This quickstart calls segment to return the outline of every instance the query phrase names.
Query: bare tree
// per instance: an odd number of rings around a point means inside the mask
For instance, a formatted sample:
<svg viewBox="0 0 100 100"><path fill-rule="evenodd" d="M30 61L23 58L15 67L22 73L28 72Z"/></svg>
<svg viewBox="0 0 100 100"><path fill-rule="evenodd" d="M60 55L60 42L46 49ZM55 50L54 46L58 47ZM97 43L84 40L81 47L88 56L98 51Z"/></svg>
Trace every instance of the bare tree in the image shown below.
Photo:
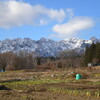
<svg viewBox="0 0 100 100"><path fill-rule="evenodd" d="M0 68L4 70L5 70L5 68L9 65L13 65L15 54L11 52L8 52L0 54Z"/></svg>
<svg viewBox="0 0 100 100"><path fill-rule="evenodd" d="M76 58L80 55L74 50L65 50L59 53L59 58L63 60L62 61L64 67L75 67Z"/></svg>

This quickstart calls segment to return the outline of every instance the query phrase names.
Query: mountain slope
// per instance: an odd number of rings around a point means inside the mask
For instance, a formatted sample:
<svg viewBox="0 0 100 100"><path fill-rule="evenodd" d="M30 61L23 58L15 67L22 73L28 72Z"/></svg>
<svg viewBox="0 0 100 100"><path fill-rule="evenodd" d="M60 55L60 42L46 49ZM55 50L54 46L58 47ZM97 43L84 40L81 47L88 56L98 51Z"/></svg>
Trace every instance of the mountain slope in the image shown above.
<svg viewBox="0 0 100 100"><path fill-rule="evenodd" d="M75 38L71 38L59 41L55 41L50 39L42 38L40 40L36 41L29 38L25 38L23 39L19 38L15 39L12 40L8 39L1 41L0 42L0 53L9 52L9 51L16 52L24 50L24 51L31 52L35 51L36 52L41 56L47 57L48 56L56 56L58 53L59 52L63 50L66 50L75 49L79 52L83 52L87 44L88 45L89 45L93 43L100 42L100 39L95 39L97 38L93 37L89 40L84 40Z"/></svg>

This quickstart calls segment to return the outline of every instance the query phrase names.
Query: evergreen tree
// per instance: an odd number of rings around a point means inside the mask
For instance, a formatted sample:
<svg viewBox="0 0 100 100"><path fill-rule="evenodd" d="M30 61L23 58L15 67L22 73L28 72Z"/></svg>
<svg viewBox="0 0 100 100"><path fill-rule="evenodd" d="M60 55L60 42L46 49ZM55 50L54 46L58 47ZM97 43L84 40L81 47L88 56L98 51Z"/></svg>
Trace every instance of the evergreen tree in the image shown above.
<svg viewBox="0 0 100 100"><path fill-rule="evenodd" d="M94 57L95 55L95 45L96 44L92 43L89 49L88 56L88 63L90 63Z"/></svg>
<svg viewBox="0 0 100 100"><path fill-rule="evenodd" d="M84 66L87 66L89 62L90 63L93 63L97 65L98 64L100 64L100 43L94 44L93 42L89 48L87 45L84 56L83 61Z"/></svg>
<svg viewBox="0 0 100 100"><path fill-rule="evenodd" d="M84 56L84 61L83 62L84 66L88 66L87 65L89 61L88 62L89 58L89 54L88 56L89 52L89 48L87 44Z"/></svg>
<svg viewBox="0 0 100 100"><path fill-rule="evenodd" d="M96 46L95 55L95 59L96 57L99 61L100 63L100 43L97 43Z"/></svg>

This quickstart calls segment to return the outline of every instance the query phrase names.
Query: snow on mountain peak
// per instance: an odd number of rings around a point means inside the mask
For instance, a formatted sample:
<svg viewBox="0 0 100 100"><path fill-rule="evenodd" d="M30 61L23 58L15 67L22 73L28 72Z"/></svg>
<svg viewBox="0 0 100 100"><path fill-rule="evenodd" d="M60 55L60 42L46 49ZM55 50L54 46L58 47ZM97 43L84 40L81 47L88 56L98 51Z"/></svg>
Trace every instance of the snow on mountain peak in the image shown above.
<svg viewBox="0 0 100 100"><path fill-rule="evenodd" d="M12 52L16 52L24 50L28 52L33 52L33 51L37 52L40 56L48 57L46 56L56 56L60 51L65 50L76 49L81 52L82 51L85 49L86 45L89 45L93 43L93 42L97 42L99 41L100 43L100 39L92 38L90 40L86 40L75 38L70 38L59 41L55 41L51 39L41 38L42 39L35 41L37 40L33 40L29 38L20 39L22 38L17 38L15 39L6 39L2 41L0 41L0 53L12 51Z"/></svg>

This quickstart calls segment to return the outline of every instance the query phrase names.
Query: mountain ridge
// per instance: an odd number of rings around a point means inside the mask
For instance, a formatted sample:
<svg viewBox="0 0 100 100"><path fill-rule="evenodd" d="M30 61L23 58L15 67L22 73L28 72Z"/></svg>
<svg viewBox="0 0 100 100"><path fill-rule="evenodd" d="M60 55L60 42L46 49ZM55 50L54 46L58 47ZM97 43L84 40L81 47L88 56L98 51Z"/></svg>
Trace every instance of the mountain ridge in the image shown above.
<svg viewBox="0 0 100 100"><path fill-rule="evenodd" d="M57 56L57 54L61 51L65 50L69 50L74 49L78 51L76 52L84 52L84 50L86 46L86 45L90 45L94 42L95 43L100 42L100 39L98 39L94 37L93 36L90 40L86 40L74 38L70 38L58 41L55 41L51 39L42 38L39 40L33 40L29 38L25 38L21 39L23 38L10 39L6 39L2 41L0 41L0 53L9 52L11 51L12 52L24 51L31 52L35 51L37 53L41 56L44 57L53 56L53 57Z"/></svg>

